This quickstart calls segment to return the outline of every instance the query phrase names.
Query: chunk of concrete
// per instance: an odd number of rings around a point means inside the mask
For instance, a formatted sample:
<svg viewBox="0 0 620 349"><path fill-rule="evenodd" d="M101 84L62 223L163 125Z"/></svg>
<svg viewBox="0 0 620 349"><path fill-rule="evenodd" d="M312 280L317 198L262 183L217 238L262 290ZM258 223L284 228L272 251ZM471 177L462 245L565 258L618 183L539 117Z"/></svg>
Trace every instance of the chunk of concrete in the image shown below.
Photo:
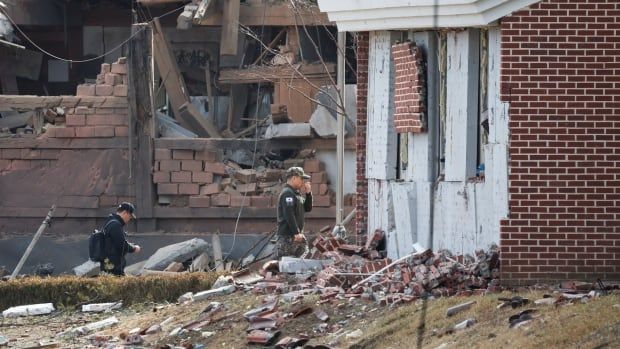
<svg viewBox="0 0 620 349"><path fill-rule="evenodd" d="M217 280L216 280L212 286L212 289L216 289L233 284L234 280L232 276L228 275L220 275Z"/></svg>
<svg viewBox="0 0 620 349"><path fill-rule="evenodd" d="M179 297L177 301L180 303L189 302L193 301L193 292L187 292L185 293Z"/></svg>
<svg viewBox="0 0 620 349"><path fill-rule="evenodd" d="M125 270L125 274L134 276L138 276L141 274L143 267L147 260L143 260L143 261L138 262L126 267Z"/></svg>
<svg viewBox="0 0 620 349"><path fill-rule="evenodd" d="M208 254L204 253L202 253L197 257L195 258L189 268L190 273L191 272L204 271L208 271L209 269L209 258Z"/></svg>
<svg viewBox="0 0 620 349"><path fill-rule="evenodd" d="M182 242L166 246L159 249L147 260L142 269L157 270L162 271L173 262L183 262L193 258L207 251L208 244L204 240L195 238Z"/></svg>
<svg viewBox="0 0 620 349"><path fill-rule="evenodd" d="M264 138L267 139L290 138L312 138L312 131L309 123L288 123L284 124L272 124L268 126L265 132Z"/></svg>
<svg viewBox="0 0 620 349"><path fill-rule="evenodd" d="M82 312L101 312L111 310L118 309L122 307L122 301L118 301L120 302L108 303L98 303L82 305Z"/></svg>
<svg viewBox="0 0 620 349"><path fill-rule="evenodd" d="M85 335L92 332L105 328L112 327L120 321L115 317L113 316L100 321L95 322L82 326L72 329L66 331L59 334L59 336L69 335L78 336Z"/></svg>
<svg viewBox="0 0 620 349"><path fill-rule="evenodd" d="M54 311L55 309L52 303L43 303L41 304L23 305L9 308L1 313L6 318L24 316L41 315L48 314Z"/></svg>
<svg viewBox="0 0 620 349"><path fill-rule="evenodd" d="M312 128L317 134L320 138L335 138L337 135L337 131L338 123L336 118L322 105L318 105L311 117L309 122ZM345 128L344 135L348 134L347 133Z"/></svg>
<svg viewBox="0 0 620 349"><path fill-rule="evenodd" d="M290 257L282 257L278 264L280 272L285 273L302 273L313 272L321 270L325 267L333 264L333 260L320 260L306 259Z"/></svg>
<svg viewBox="0 0 620 349"><path fill-rule="evenodd" d="M89 260L74 268L73 269L75 275L89 277L98 275L100 271L100 265L98 262L94 262L90 260Z"/></svg>
<svg viewBox="0 0 620 349"><path fill-rule="evenodd" d="M184 267L182 263L178 262L171 262L164 270L164 271L173 272L179 272L183 271Z"/></svg>
<svg viewBox="0 0 620 349"><path fill-rule="evenodd" d="M232 294L236 289L235 285L228 285L226 286L220 287L218 288L205 291L199 292L193 295L193 300L195 301L199 301L204 300L216 295L223 295Z"/></svg>

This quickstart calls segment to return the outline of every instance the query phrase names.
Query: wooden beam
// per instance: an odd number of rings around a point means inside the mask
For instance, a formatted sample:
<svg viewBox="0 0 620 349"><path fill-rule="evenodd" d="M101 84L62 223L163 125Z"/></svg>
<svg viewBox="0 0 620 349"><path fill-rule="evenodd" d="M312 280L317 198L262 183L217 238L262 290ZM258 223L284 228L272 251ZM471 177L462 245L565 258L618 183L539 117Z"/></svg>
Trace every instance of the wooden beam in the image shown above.
<svg viewBox="0 0 620 349"><path fill-rule="evenodd" d="M286 32L286 28L283 28L269 44L268 46L269 50L265 49L263 50L259 56L252 64L253 65L259 64L262 59L269 51L270 50L274 48L276 44L283 36Z"/></svg>
<svg viewBox="0 0 620 349"><path fill-rule="evenodd" d="M201 137L209 137L220 138L221 135L215 126L211 121L206 119L198 110L194 105L189 102L185 102L179 109L179 112L182 119L192 128L189 129L194 131Z"/></svg>
<svg viewBox="0 0 620 349"><path fill-rule="evenodd" d="M22 95L3 95L0 95L0 106L17 110L34 110L38 108L47 108L58 107L73 108L78 106L82 106L92 108L124 108L128 107L128 102L126 97L96 96L44 96Z"/></svg>
<svg viewBox="0 0 620 349"><path fill-rule="evenodd" d="M240 0L226 0L223 6L222 29L220 45L220 56L225 55L230 55L234 56L237 54L237 50L239 33L239 28Z"/></svg>
<svg viewBox="0 0 620 349"><path fill-rule="evenodd" d="M254 66L244 69L221 69L218 81L221 84L248 84L262 82L277 82L283 79L291 80L292 79L301 79L304 77L311 80L318 79L329 79L329 75L335 75L335 64L331 63L327 63L327 72L322 64L302 64L298 66L297 71L289 66Z"/></svg>
<svg viewBox="0 0 620 349"><path fill-rule="evenodd" d="M162 28L158 18L154 18L154 57L157 64L160 75L165 77L164 81L164 85L171 101L173 111L176 119L180 121L182 125L189 130L193 131L202 137L220 137L219 133L213 123L205 119L196 108L190 102L187 93L187 88L168 44L163 34Z"/></svg>
<svg viewBox="0 0 620 349"><path fill-rule="evenodd" d="M246 26L294 26L304 22L307 25L330 25L334 27L335 23L329 21L326 14L321 12L317 6L313 6L307 9L299 9L301 13L297 14L287 5L274 5L265 3L262 5L248 5L244 4L240 7L238 19L240 23ZM223 13L213 13L202 19L198 20L196 24L200 25L217 26L223 25Z"/></svg>
<svg viewBox="0 0 620 349"><path fill-rule="evenodd" d="M184 103L189 102L189 98L187 94L187 88L171 51L169 45L164 36L162 27L158 18L156 17L153 22L154 50L153 54L160 74L164 79L163 83L170 99L175 118L180 121L182 120L179 109Z"/></svg>

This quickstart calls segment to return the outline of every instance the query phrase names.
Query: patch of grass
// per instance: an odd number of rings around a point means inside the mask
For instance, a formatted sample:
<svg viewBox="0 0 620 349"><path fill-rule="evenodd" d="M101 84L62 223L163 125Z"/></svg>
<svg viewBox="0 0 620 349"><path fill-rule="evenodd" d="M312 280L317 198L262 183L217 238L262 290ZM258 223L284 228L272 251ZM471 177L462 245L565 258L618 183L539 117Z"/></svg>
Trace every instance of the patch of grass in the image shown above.
<svg viewBox="0 0 620 349"><path fill-rule="evenodd" d="M0 283L0 309L5 309L13 306L52 302L59 308L70 307L87 303L109 302L122 300L125 305L148 302L176 301L179 296L188 291L195 292L209 289L220 274L216 273L183 273L176 276L158 276L126 277L103 276L95 278L84 278L73 276L47 277L32 277L7 281Z"/></svg>
<svg viewBox="0 0 620 349"><path fill-rule="evenodd" d="M403 306L374 321L365 328L363 337L349 344L349 348L434 348L444 343L448 344L448 348L496 348L500 347L521 348L613 348L620 347L620 309L613 305L620 303L620 294L615 294L594 299L587 303L561 306L538 306L532 305L515 309L509 308L497 309L498 297L510 297L514 294L505 293L500 295L490 295L465 298L461 297L444 298ZM535 319L521 328L509 329L508 317L528 308L536 308ZM441 336L437 334L468 318L474 318L478 322L470 328ZM472 307L452 317L446 317L446 310L450 307L471 300L477 301ZM520 295L533 301L542 297L543 292L532 292Z"/></svg>

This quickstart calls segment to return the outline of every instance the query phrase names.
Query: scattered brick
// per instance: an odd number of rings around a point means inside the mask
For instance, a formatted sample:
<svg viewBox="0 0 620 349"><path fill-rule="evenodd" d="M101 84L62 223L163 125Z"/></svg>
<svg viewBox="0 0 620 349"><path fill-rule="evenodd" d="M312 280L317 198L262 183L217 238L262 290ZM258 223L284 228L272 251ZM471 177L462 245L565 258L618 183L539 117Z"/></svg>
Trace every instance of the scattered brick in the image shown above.
<svg viewBox="0 0 620 349"><path fill-rule="evenodd" d="M111 71L112 73L121 74L127 74L127 65L125 64L117 63L113 63L111 67Z"/></svg>
<svg viewBox="0 0 620 349"><path fill-rule="evenodd" d="M226 166L224 163L218 162L206 162L205 165L205 170L206 172L210 172L217 175L225 175L227 174L226 170Z"/></svg>
<svg viewBox="0 0 620 349"><path fill-rule="evenodd" d="M81 84L77 86L76 95L77 96L95 96L96 94L96 85L92 84Z"/></svg>

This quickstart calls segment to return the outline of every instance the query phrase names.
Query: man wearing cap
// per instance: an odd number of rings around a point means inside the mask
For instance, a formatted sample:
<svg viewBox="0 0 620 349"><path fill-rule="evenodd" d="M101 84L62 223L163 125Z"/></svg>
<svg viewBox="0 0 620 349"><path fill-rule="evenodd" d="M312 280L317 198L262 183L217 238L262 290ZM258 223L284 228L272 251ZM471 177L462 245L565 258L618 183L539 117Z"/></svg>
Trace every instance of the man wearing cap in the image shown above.
<svg viewBox="0 0 620 349"><path fill-rule="evenodd" d="M299 167L291 167L286 171L287 182L281 192L278 200L277 217L278 230L277 231L277 241L276 246L278 259L284 256L293 256L298 257L304 252L305 248L306 239L303 233L305 212L312 211L312 201L311 184L306 180L311 177L305 174L303 168Z"/></svg>
<svg viewBox="0 0 620 349"><path fill-rule="evenodd" d="M141 249L139 245L129 243L126 239L126 234L123 228L127 223L136 218L135 213L135 208L133 204L126 202L122 202L117 208L115 213L109 215L104 227L106 238L106 247L107 257L100 265L100 270L111 274L120 276L124 275L124 269L126 264L125 255L128 253L138 253Z"/></svg>

